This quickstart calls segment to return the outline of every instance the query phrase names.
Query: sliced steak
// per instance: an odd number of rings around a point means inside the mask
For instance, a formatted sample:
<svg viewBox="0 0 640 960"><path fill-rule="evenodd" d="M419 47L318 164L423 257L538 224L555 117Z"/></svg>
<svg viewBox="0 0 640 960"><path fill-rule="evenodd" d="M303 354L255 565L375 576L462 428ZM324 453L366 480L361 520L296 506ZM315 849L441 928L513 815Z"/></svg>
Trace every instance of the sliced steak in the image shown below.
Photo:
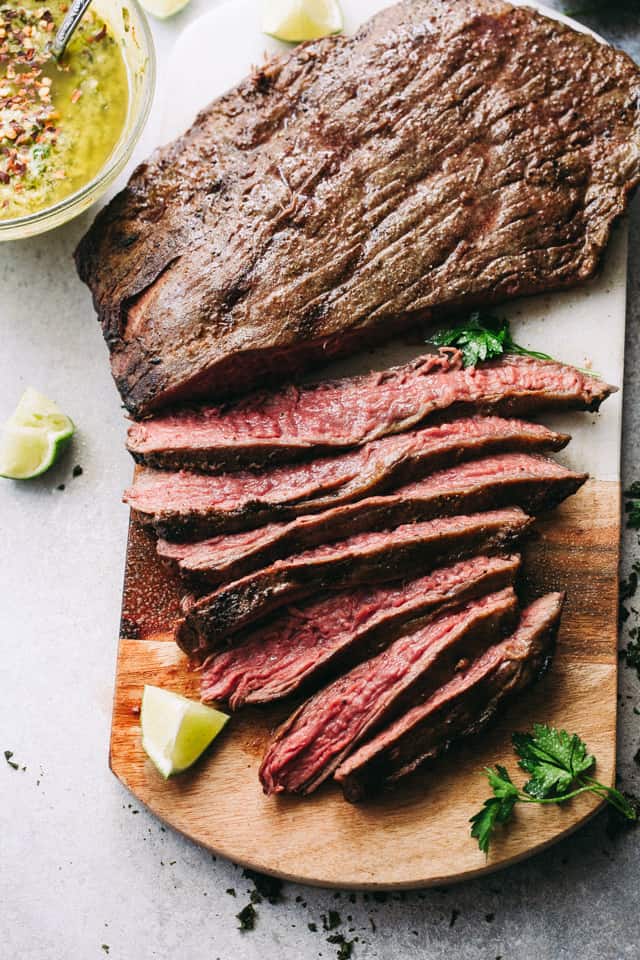
<svg viewBox="0 0 640 960"><path fill-rule="evenodd" d="M227 642L234 633L283 606L328 589L345 589L350 586L389 582L423 574L454 561L480 553L506 553L521 539L531 526L532 520L519 508L503 510L404 525L392 530L360 534L332 545L324 545L275 563L189 603L184 618L176 625L176 642L191 656L200 657Z"/></svg>
<svg viewBox="0 0 640 960"><path fill-rule="evenodd" d="M359 665L308 700L280 727L261 764L259 775L265 793L295 792L307 794L316 789L357 745L409 707L417 699L426 697L452 678L461 663L476 657L513 625L517 615L517 599L512 587L472 601L453 611L447 611L423 628L400 637L377 656Z"/></svg>
<svg viewBox="0 0 640 960"><path fill-rule="evenodd" d="M224 469L335 452L415 427L434 414L476 412L521 415L550 408L573 408L595 410L614 388L574 367L529 357L508 356L475 368L462 368L460 352L450 349L421 357L408 364L383 371L305 386L292 386L280 391L257 393L231 405L177 412L129 426L128 447L137 459L165 466L184 462Z"/></svg>
<svg viewBox="0 0 640 960"><path fill-rule="evenodd" d="M564 593L553 593L537 600L524 611L515 633L506 640L492 647L423 702L418 703L384 730L346 759L336 770L335 777L342 786L346 798L354 802L413 771L421 764L445 752L453 741L477 732L484 727L506 700L532 683L544 672L551 656L564 600Z"/></svg>
<svg viewBox="0 0 640 960"><path fill-rule="evenodd" d="M577 284L593 275L615 219L624 212L629 191L640 179L640 73L630 57L529 8L491 0L413 0L382 11L351 37L333 37L306 44L264 65L198 115L190 131L137 168L127 186L99 216L75 254L80 276L90 287L111 354L112 370L127 408L141 416L179 398L218 395L354 349L448 307L489 302Z"/></svg>
<svg viewBox="0 0 640 960"><path fill-rule="evenodd" d="M372 441L361 448L331 457L285 466L268 467L259 472L242 471L213 477L189 472L170 473L160 470L140 470L133 485L123 497L141 521L152 524L157 533L168 538L185 538L252 528L266 523L291 519L389 490L461 461L504 451L536 452L562 449L570 438L540 425L521 420L479 416L454 421Z"/></svg>
<svg viewBox="0 0 640 960"><path fill-rule="evenodd" d="M363 588L329 594L298 607L290 607L265 626L257 628L238 644L209 658L202 673L201 698L205 701L226 702L233 710L247 704L271 702L310 688L378 653L402 632L423 622L444 606L494 592L512 584L521 565L519 556L495 557L478 556L398 585Z"/></svg>
<svg viewBox="0 0 640 960"><path fill-rule="evenodd" d="M575 492L587 480L587 475L574 473L546 457L514 453L498 455L459 465L408 485L386 496L371 497L283 524L271 524L259 529L228 536L223 535L194 543L172 543L160 539L157 549L160 556L175 563L182 574L213 585L236 579L277 560L313 547L368 531L374 531L459 513L464 514L510 506L521 506L529 515L550 509Z"/></svg>

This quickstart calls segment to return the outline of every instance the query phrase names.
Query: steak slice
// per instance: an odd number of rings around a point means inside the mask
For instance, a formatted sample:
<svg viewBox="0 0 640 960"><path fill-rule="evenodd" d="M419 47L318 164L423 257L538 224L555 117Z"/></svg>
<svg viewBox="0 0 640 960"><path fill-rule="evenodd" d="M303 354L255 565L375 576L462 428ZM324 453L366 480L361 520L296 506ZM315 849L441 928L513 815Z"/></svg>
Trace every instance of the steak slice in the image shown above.
<svg viewBox="0 0 640 960"><path fill-rule="evenodd" d="M588 476L574 473L548 458L512 452L462 464L405 486L388 495L368 498L283 524L271 524L259 529L228 536L223 535L193 543L172 543L161 539L157 546L159 556L176 563L181 573L202 583L216 584L239 578L262 566L321 544L343 539L357 534L459 513L463 514L518 505L531 515L549 509L576 492Z"/></svg>
<svg viewBox="0 0 640 960"><path fill-rule="evenodd" d="M150 523L159 535L184 538L252 528L266 523L291 519L383 492L460 461L504 451L532 452L562 449L570 437L526 421L493 417L473 417L369 442L359 449L306 463L269 467L258 473L248 471L212 476L183 472L172 474L159 470L140 470L133 485L123 496L142 522Z"/></svg>
<svg viewBox="0 0 640 960"><path fill-rule="evenodd" d="M476 660L422 703L418 703L370 741L359 748L338 767L334 776L342 786L346 799L354 802L410 773L423 763L446 751L454 740L476 733L485 726L504 702L534 682L545 670L550 660L564 601L564 593L552 593L534 602L523 613L515 633L503 642L491 647Z"/></svg>
<svg viewBox="0 0 640 960"><path fill-rule="evenodd" d="M261 764L259 775L265 793L293 792L307 794L315 790L362 740L396 717L417 699L425 698L451 679L461 663L478 655L513 625L517 616L517 598L511 587L502 591L471 601L454 611L447 611L423 628L400 637L376 657L359 665L308 700L279 728Z"/></svg>
<svg viewBox="0 0 640 960"><path fill-rule="evenodd" d="M299 607L290 607L265 626L257 628L237 645L213 655L207 661L201 677L201 698L205 701L226 702L233 710L247 704L271 702L310 688L378 653L411 624L416 627L443 607L499 590L513 583L520 566L518 555L507 557L475 557L399 585L355 589L326 595Z"/></svg>
<svg viewBox="0 0 640 960"><path fill-rule="evenodd" d="M425 573L451 562L480 553L503 553L518 542L530 528L532 521L520 508L502 510L404 525L391 530L360 534L334 544L319 546L302 554L284 559L189 603L184 617L176 626L176 641L186 653L197 658L224 644L234 633L283 606L328 589L344 589L350 586L390 582Z"/></svg>
<svg viewBox="0 0 640 960"><path fill-rule="evenodd" d="M453 305L486 303L576 284L593 275L615 219L624 212L629 191L640 179L640 73L630 57L529 8L492 0L413 0L382 11L351 37L332 37L303 45L264 65L198 115L192 129L136 169L127 186L98 217L75 254L80 276L90 287L111 354L112 372L128 409L140 416L180 398L223 394L354 349Z"/></svg>
<svg viewBox="0 0 640 960"><path fill-rule="evenodd" d="M136 458L165 466L182 461L225 469L332 453L417 426L429 416L454 411L522 415L550 408L573 408L595 410L614 388L574 367L524 356L507 356L475 368L463 368L460 352L445 348L437 354L427 354L403 366L361 376L325 381L309 386L291 386L280 391L255 393L231 405L180 411L129 426L128 447Z"/></svg>

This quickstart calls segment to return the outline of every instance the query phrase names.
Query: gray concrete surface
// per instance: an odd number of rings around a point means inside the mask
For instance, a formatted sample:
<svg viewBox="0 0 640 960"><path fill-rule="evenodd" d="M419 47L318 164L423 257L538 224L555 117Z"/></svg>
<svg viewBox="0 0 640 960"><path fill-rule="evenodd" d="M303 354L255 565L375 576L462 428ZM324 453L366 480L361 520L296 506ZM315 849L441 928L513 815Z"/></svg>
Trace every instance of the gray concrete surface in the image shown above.
<svg viewBox="0 0 640 960"><path fill-rule="evenodd" d="M545 854L486 879L454 887L379 898L284 885L280 903L260 902L255 931L241 934L234 915L248 902L253 883L233 864L219 860L164 828L134 802L107 770L107 746L127 514L118 501L132 468L123 448L123 422L87 294L76 278L69 257L89 217L51 235L0 247L0 414L8 413L24 386L32 383L57 399L78 422L79 433L71 456L46 477L27 486L1 483L0 498L0 960L87 960L108 956L113 960L179 957L188 960L336 957L338 946L328 943L321 916L339 911L338 931L354 942L353 960L382 960L408 957L486 960L517 958L611 960L640 956L640 913L638 906L640 830L609 838L604 815ZM640 203L632 211L626 384L624 476L627 482L640 475L638 399L640 395ZM634 672L621 667L619 769L624 785L640 794L640 771L632 758L640 743L640 685ZM591 24L640 58L640 16L611 15ZM155 26L161 67L180 27L207 7L207 0L197 0L174 22ZM624 571L640 553L637 535L625 535ZM7 748L26 769L14 771L1 758ZM71 477L75 463L83 467L82 476Z"/></svg>

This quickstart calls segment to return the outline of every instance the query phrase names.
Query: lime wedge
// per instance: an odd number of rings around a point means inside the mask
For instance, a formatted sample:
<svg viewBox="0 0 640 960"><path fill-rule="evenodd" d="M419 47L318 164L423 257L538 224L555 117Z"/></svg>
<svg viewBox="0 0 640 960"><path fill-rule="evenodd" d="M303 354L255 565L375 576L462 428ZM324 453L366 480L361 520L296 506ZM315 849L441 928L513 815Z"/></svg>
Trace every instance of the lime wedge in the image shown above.
<svg viewBox="0 0 640 960"><path fill-rule="evenodd" d="M141 4L146 12L159 19L166 19L173 16L178 13L187 6L190 0L140 0Z"/></svg>
<svg viewBox="0 0 640 960"><path fill-rule="evenodd" d="M142 746L159 771L165 778L188 769L201 755L226 724L229 718L226 714L170 691L155 686L145 685L142 698L141 717Z"/></svg>
<svg viewBox="0 0 640 960"><path fill-rule="evenodd" d="M316 39L340 32L343 28L342 13L337 0L264 0L262 28L264 32L282 41L296 43Z"/></svg>
<svg viewBox="0 0 640 960"><path fill-rule="evenodd" d="M0 476L18 480L31 479L42 474L55 463L74 433L74 424L59 408L55 403L30 386L24 393L15 411L6 423L0 436Z"/></svg>

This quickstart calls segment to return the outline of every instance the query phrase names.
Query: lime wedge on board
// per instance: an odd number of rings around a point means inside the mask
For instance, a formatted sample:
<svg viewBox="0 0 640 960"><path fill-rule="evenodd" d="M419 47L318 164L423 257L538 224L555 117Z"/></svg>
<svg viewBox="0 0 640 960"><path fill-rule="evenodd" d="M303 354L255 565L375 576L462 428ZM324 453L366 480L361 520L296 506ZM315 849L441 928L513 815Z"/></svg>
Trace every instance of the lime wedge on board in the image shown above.
<svg viewBox="0 0 640 960"><path fill-rule="evenodd" d="M152 685L145 685L142 698L141 715L142 747L165 779L186 770L195 762L223 728L229 719L228 715L178 694Z"/></svg>
<svg viewBox="0 0 640 960"><path fill-rule="evenodd" d="M264 0L262 28L265 33L283 41L296 43L317 39L340 32L343 28L342 13L337 0Z"/></svg>
<svg viewBox="0 0 640 960"><path fill-rule="evenodd" d="M30 386L24 393L16 409L4 426L0 439L0 476L18 480L31 479L41 475L54 464L68 444L74 432L74 424L55 403Z"/></svg>
<svg viewBox="0 0 640 960"><path fill-rule="evenodd" d="M140 0L142 6L146 12L159 19L166 19L173 16L178 13L187 6L190 0Z"/></svg>

